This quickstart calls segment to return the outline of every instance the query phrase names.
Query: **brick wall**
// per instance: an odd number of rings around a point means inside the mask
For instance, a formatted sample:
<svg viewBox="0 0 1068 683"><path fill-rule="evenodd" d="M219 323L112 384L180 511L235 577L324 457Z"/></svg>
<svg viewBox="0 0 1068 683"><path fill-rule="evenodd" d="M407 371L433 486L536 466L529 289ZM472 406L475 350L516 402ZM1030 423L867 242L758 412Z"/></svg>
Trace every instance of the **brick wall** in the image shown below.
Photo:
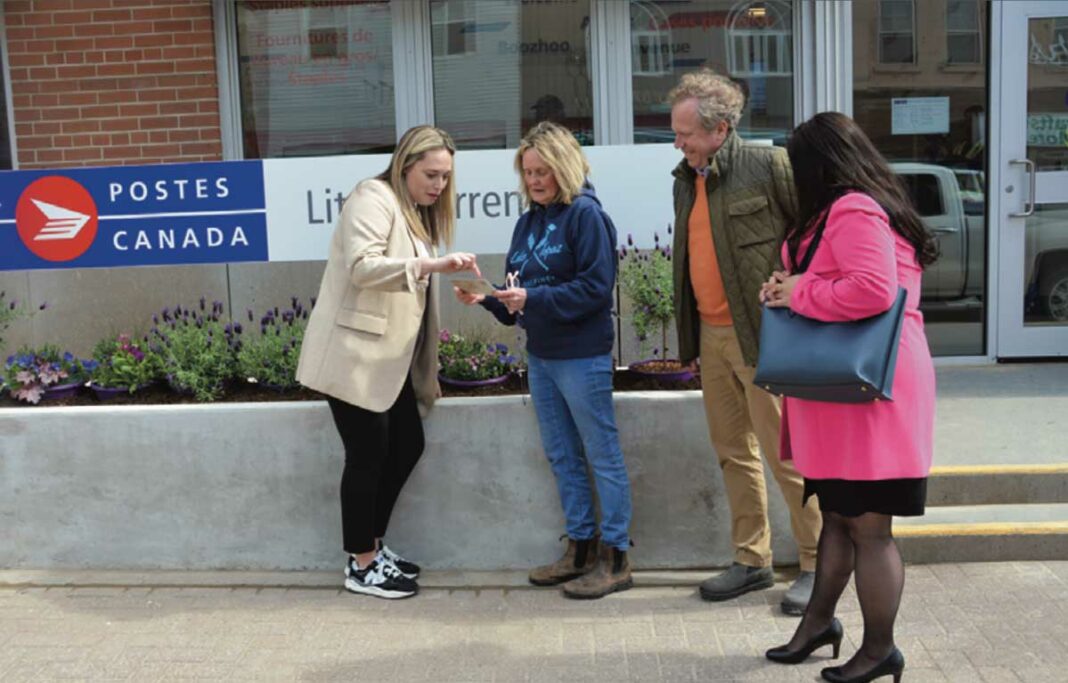
<svg viewBox="0 0 1068 683"><path fill-rule="evenodd" d="M19 168L97 165L116 165L221 159L219 113L211 0L4 0L4 7Z"/></svg>

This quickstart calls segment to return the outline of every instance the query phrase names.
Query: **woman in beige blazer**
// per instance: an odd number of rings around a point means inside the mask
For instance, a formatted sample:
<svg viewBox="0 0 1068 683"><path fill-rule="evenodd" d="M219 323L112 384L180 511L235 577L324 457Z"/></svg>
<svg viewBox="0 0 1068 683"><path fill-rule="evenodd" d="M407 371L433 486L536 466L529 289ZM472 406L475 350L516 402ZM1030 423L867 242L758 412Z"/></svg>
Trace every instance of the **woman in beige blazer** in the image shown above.
<svg viewBox="0 0 1068 683"><path fill-rule="evenodd" d="M335 229L319 294L305 334L296 378L304 385L326 395L345 449L345 465L340 486L344 548L347 552L345 589L384 598L408 597L417 593L418 566L398 556L382 542L395 501L425 447L421 420L437 397L438 283L432 274L478 269L474 254L458 252L436 257L436 245L451 243L454 227L453 142L447 133L430 125L409 129L400 139L387 169L377 177L360 182L345 201Z"/></svg>

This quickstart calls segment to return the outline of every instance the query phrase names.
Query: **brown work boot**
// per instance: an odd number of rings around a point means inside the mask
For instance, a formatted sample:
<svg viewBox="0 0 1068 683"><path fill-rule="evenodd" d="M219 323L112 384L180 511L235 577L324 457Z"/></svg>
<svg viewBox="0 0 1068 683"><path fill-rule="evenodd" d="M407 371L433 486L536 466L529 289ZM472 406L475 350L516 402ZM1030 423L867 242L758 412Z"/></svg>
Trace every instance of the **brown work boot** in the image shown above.
<svg viewBox="0 0 1068 683"><path fill-rule="evenodd" d="M552 564L537 567L530 571L529 576L530 583L537 586L554 586L582 576L590 571L596 566L598 554L598 537L587 540L580 540L568 539L567 549L561 558Z"/></svg>
<svg viewBox="0 0 1068 683"><path fill-rule="evenodd" d="M599 561L594 570L580 577L566 583L563 587L563 592L566 597L577 599L593 599L600 598L608 594L629 589L633 585L629 563L626 552L602 544Z"/></svg>

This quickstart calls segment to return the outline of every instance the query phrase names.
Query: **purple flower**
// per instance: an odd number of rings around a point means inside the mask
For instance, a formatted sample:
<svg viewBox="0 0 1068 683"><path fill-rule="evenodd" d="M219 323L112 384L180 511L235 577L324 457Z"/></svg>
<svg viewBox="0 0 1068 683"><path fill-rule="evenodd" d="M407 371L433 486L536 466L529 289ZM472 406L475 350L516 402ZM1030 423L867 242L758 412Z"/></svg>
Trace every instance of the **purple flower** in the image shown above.
<svg viewBox="0 0 1068 683"><path fill-rule="evenodd" d="M254 320L254 315L252 310L248 308L247 314L249 322L253 322Z"/></svg>
<svg viewBox="0 0 1068 683"><path fill-rule="evenodd" d="M633 238L631 233L628 233L627 240L627 246L633 246Z"/></svg>
<svg viewBox="0 0 1068 683"><path fill-rule="evenodd" d="M206 301L205 297L201 296L199 300L199 307L201 311L205 310Z"/></svg>

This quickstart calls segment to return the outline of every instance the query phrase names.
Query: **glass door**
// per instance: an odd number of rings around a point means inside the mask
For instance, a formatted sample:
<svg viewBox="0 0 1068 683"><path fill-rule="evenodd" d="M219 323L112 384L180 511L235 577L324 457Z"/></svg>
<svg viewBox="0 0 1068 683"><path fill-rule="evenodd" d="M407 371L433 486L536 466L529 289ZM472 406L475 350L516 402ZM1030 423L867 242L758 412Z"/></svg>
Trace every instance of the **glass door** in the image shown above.
<svg viewBox="0 0 1068 683"><path fill-rule="evenodd" d="M1001 196L999 251L998 355L1002 357L1068 356L1068 0L1033 0L1002 3L1002 57Z"/></svg>

